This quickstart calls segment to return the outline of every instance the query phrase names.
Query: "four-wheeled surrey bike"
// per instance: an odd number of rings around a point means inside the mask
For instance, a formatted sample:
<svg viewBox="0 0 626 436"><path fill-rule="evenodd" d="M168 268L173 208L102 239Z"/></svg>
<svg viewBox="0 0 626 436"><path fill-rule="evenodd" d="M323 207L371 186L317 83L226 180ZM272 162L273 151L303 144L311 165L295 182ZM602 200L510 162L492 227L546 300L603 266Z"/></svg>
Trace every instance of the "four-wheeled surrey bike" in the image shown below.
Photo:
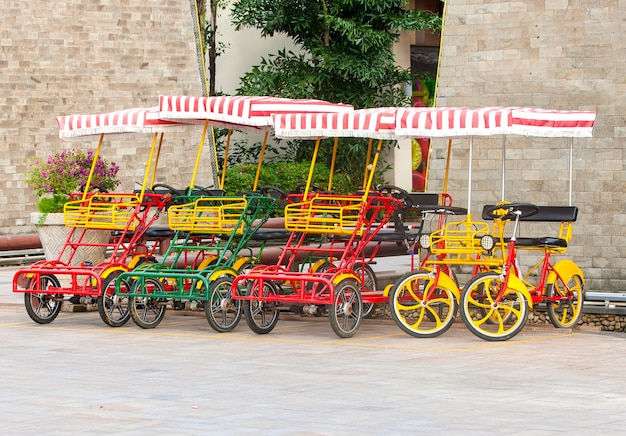
<svg viewBox="0 0 626 436"><path fill-rule="evenodd" d="M256 183L249 192L235 197L214 196L217 191L194 187L194 180L185 192L160 184L168 192L144 189L130 194L92 192L87 189L65 208L65 223L75 229L102 229L119 235L111 244L113 254L105 263L94 266L84 263L76 267L58 260L44 261L19 271L13 279L14 292L24 292L27 312L39 324L54 320L66 296L96 296L100 315L109 326L122 326L130 316L144 329L159 324L165 307L173 299L203 302L210 325L219 332L232 331L242 312L250 329L262 335L274 330L281 308L299 306L300 311L328 316L333 331L342 339L355 335L365 315L376 305L389 303L392 317L401 329L416 337L436 337L449 329L459 313L468 330L484 340L507 340L522 331L530 310L541 304L556 327L574 327L580 319L584 297L582 270L570 259L552 263L552 255L564 254L579 210L571 204L571 162L570 167L570 206L549 206L502 202L485 206L481 222L471 217L471 146L473 136L532 132L527 121L555 112L514 108L467 109L443 108L391 108L356 110L343 108L326 112L306 111L263 112L279 138L317 138L309 178L298 193L284 193L274 188L257 191ZM466 136L470 137L470 162L467 209L438 204L414 204L410 194L397 186L374 187L373 180L383 141L405 136ZM335 194L330 183L324 191L311 181L321 138L345 136L371 138L362 189L355 194ZM266 265L236 259L275 208L277 191L284 203L284 229L289 235L276 264ZM411 254L421 256L420 265L383 290L378 289L373 269L378 243L391 240L404 242ZM151 261L153 253L135 249L142 237L165 209L173 239L162 262ZM561 222L558 236L520 237L521 221ZM539 136L590 136L589 113L581 113L588 124L564 128L556 116L551 124L560 133ZM517 260L520 249L542 252L540 261L528 271L522 271ZM409 232L401 217L410 209L416 210L422 219L418 232ZM457 282L454 265L472 265L471 277L465 284ZM157 141L155 136L142 186L153 186L154 176L148 173ZM178 259L199 252L193 265L178 269ZM80 245L81 237L67 241L69 251ZM62 285L56 276L69 276L70 286ZM198 121L198 107L193 107L188 118ZM465 220L449 222L449 216L466 215ZM164 126L182 121L163 118ZM253 98L243 110L252 113ZM165 260L174 252L174 265ZM538 282L532 285L530 276L539 276ZM378 146L372 150L372 139L378 139ZM310 244L319 235L323 243ZM299 263L308 258L307 269ZM437 223L427 229L425 222Z"/></svg>

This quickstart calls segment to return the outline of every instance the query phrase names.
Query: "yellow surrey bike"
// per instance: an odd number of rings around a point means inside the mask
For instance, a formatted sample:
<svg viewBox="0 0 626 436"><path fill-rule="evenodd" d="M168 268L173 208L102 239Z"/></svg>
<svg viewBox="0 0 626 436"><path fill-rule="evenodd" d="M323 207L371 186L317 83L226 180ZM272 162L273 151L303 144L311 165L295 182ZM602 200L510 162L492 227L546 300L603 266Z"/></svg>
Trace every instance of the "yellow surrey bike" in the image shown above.
<svg viewBox="0 0 626 436"><path fill-rule="evenodd" d="M578 209L574 206L538 206L522 203L487 205L483 210L483 217L502 223L513 220L514 226L511 236L500 243L505 245L506 257L501 265L476 275L467 282L461 294L461 316L468 329L478 337L491 341L509 340L523 329L531 309L541 303L545 305L549 319L555 327L564 328L574 327L581 317L584 297L584 276L582 270L574 261L567 259L552 263L552 255L564 254L572 234L572 223L577 219ZM521 221L548 222L560 223L558 236L528 237L517 237ZM542 253L537 263L526 271L521 270L517 257L520 248L528 250L537 250ZM534 284L531 278L538 273L538 278Z"/></svg>
<svg viewBox="0 0 626 436"><path fill-rule="evenodd" d="M456 312L460 302L461 314L470 331L486 340L507 340L520 331L535 303L547 301L550 317L556 326L564 327L576 325L582 307L584 278L581 270L571 261L562 261L552 266L549 260L551 254L563 253L571 236L571 223L576 220L577 209L571 206L572 170L572 136L591 136L595 113L580 111L554 111L526 108L410 108L399 110L397 128L398 135L432 136L469 136L468 216L464 221L444 223L433 232L423 232L420 238L420 247L429 251L419 271L408 273L395 283L390 292L390 304L392 317L405 332L417 337L433 337L445 332L455 320ZM502 135L502 198L504 198L504 136L508 133L536 136L570 136L570 206L547 206L540 209L533 205L516 208L516 203L508 209L500 205L483 213L483 220L493 220L493 226L484 221L475 221L469 212L471 203L471 173L473 135ZM488 291L483 288L494 283L490 278L509 270L517 249L522 246L544 251L544 259L524 276L519 270L513 275L506 273L506 284L512 284L514 292L506 294L506 299L497 291ZM519 221L525 219L548 222L562 222L558 237L526 238L523 244L516 244L514 236L506 238L504 232L507 221L515 220L515 232ZM472 278L461 290L451 271L451 265L472 265ZM535 287L521 282L537 269L541 270L541 283ZM443 207L424 212L447 214L451 212Z"/></svg>

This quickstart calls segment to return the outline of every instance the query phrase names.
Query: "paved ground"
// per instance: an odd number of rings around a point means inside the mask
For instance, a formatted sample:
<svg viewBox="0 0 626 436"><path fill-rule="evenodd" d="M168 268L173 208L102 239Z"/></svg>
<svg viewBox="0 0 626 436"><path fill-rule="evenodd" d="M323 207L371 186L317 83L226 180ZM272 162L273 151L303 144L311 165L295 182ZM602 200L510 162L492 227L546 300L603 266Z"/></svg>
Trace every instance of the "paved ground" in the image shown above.
<svg viewBox="0 0 626 436"><path fill-rule="evenodd" d="M626 423L625 335L590 331L560 331L548 326L529 326L511 341L491 344L474 337L459 323L439 338L417 339L403 333L389 320L365 320L356 337L341 340L333 334L327 319L284 316L270 335L255 335L242 321L233 333L215 334L203 317L169 311L161 325L152 330L142 330L131 323L116 329L105 326L96 312L62 313L52 324L41 326L31 322L24 310L21 296L11 294L10 281L15 268L0 268L0 434L192 435L217 433L239 435L334 435L427 434L500 435L623 434Z"/></svg>

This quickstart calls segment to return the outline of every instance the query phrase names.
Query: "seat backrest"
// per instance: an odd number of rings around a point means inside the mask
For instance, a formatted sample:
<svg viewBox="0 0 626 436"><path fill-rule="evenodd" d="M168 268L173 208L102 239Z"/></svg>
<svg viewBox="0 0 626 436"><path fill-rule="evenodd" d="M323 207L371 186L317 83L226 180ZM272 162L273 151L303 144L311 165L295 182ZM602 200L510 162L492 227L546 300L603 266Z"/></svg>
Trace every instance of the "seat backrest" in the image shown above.
<svg viewBox="0 0 626 436"><path fill-rule="evenodd" d="M520 221L541 222L573 222L577 220L578 208L575 206L538 206L539 211L535 214L524 218L520 218ZM483 209L482 218L484 220L493 220L486 213L487 208L493 208L493 205L485 205Z"/></svg>
<svg viewBox="0 0 626 436"><path fill-rule="evenodd" d="M432 193L409 193L413 203L413 207L417 207L432 206L439 205L439 195Z"/></svg>

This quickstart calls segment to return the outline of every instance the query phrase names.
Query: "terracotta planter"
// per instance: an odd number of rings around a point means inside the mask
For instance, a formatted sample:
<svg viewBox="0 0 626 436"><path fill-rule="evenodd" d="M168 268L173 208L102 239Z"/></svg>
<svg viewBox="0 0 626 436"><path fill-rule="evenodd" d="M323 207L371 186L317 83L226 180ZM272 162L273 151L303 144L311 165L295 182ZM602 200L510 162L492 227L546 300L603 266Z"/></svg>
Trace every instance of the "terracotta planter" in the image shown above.
<svg viewBox="0 0 626 436"><path fill-rule="evenodd" d="M58 258L61 251L70 234L72 228L64 226L63 213L55 213L43 214L35 212L31 214L31 223L36 225L40 240L47 260L54 260ZM70 265L78 265L84 262L89 262L94 265L103 262L105 258L106 246L80 246ZM86 243L95 243L106 244L109 240L111 232L106 230L94 230L88 229L85 234L82 241ZM69 252L65 253L61 261L67 262ZM82 232L78 229L73 236L79 237Z"/></svg>

